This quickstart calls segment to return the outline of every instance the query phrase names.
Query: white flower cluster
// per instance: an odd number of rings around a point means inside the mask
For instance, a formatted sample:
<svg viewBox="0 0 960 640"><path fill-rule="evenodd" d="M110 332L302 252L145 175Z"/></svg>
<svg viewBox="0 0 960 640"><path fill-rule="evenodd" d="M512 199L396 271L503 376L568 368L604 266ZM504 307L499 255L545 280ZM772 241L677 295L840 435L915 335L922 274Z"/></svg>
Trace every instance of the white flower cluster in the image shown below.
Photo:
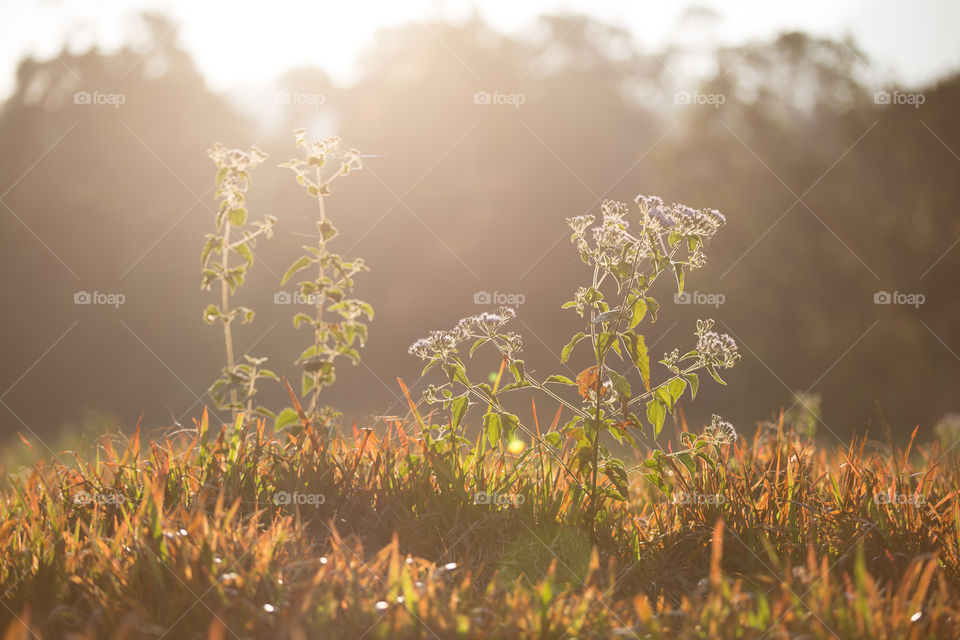
<svg viewBox="0 0 960 640"><path fill-rule="evenodd" d="M359 151L352 148L344 149L340 136L328 136L318 141L307 142L305 129L296 129L294 133L297 146L306 147L309 156L323 162L328 156L340 157L341 163L340 173L345 176L350 170L362 168Z"/></svg>
<svg viewBox="0 0 960 640"><path fill-rule="evenodd" d="M425 360L430 360L438 356L444 360L455 354L459 345L470 338L491 337L498 335L503 339L503 347L510 352L519 352L522 348L521 337L513 333L500 334L496 333L508 322L516 317L515 309L501 306L496 312L485 312L461 319L452 330L439 330L431 331L428 336L417 340L408 350L410 354Z"/></svg>
<svg viewBox="0 0 960 640"><path fill-rule="evenodd" d="M500 307L496 313L486 312L461 319L454 328L454 332L462 334L464 338L477 337L495 332L508 322L516 317L516 311L509 307Z"/></svg>
<svg viewBox="0 0 960 640"><path fill-rule="evenodd" d="M424 360L428 360L439 354L444 359L456 352L459 342L454 332L438 330L434 330L429 333L427 337L419 339L411 345L407 352Z"/></svg>
<svg viewBox="0 0 960 640"><path fill-rule="evenodd" d="M713 414L711 422L709 426L705 427L704 434L708 439L719 445L731 443L737 441L739 436L734 427L730 422L723 420L719 415Z"/></svg>
<svg viewBox="0 0 960 640"><path fill-rule="evenodd" d="M220 171L218 175L218 190L215 196L221 200L221 211L230 211L244 208L244 194L249 185L249 171L255 168L267 158L266 154L254 145L247 151L226 148L217 142L208 152L208 156L216 163Z"/></svg>
<svg viewBox="0 0 960 640"><path fill-rule="evenodd" d="M712 237L720 227L727 223L725 217L715 209L695 209L683 204L673 204L669 206L665 206L661 198L654 196L638 195L634 200L640 207L645 226L655 232L661 232L665 230L678 233L684 236L698 236L704 239Z"/></svg>
<svg viewBox="0 0 960 640"><path fill-rule="evenodd" d="M713 319L697 320L697 329L696 333L698 340L696 349L705 366L717 366L725 369L733 367L741 358L737 345L734 339L727 334L721 334L712 330L714 323Z"/></svg>
<svg viewBox="0 0 960 640"><path fill-rule="evenodd" d="M638 238L629 233L629 222L625 219L629 211L626 203L609 200L605 200L601 206L602 219L600 224L592 229L593 247L587 239L587 230L594 225L595 219L593 215L584 215L568 218L567 222L573 231L573 238L583 259L589 263L591 258L603 268L613 268L624 262L633 263L638 259L651 254L649 239L644 235Z"/></svg>

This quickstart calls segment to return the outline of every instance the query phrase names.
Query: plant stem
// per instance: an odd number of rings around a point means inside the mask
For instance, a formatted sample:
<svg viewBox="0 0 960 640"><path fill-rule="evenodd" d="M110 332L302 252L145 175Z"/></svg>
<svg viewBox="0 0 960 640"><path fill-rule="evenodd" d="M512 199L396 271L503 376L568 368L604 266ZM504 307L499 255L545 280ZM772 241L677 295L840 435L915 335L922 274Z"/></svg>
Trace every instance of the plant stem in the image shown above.
<svg viewBox="0 0 960 640"><path fill-rule="evenodd" d="M229 301L228 268L230 245L229 241L231 229L231 224L228 215L224 223L224 229L221 253L221 263L223 272L221 280L221 309L223 320L226 356L227 372L228 378L231 374L234 366L234 353L232 341L231 319L229 317ZM232 418L235 419L237 414L237 394L235 389L230 390L230 400L232 407Z"/></svg>
<svg viewBox="0 0 960 640"><path fill-rule="evenodd" d="M324 261L326 253L326 239L321 230L319 245L320 255L318 259L318 284L316 313L314 358L319 359L320 337L323 325L323 309L324 295L320 286L324 276ZM321 223L326 220L323 190L326 185L320 183L320 168L316 167L316 173L318 190L317 197ZM310 413L314 414L318 411L320 386L319 380L320 376L319 370L313 373L314 379L313 395L310 407Z"/></svg>
<svg viewBox="0 0 960 640"><path fill-rule="evenodd" d="M596 430L593 443L593 456L590 493L590 507L588 512L590 531L595 543L597 542L596 538L597 490L597 470L599 458L600 418L601 397L604 357L597 344L595 316L593 316L594 310L591 306L591 340L596 360L597 373L596 378L594 416L594 426ZM599 265L595 265L592 286L596 290L598 283Z"/></svg>

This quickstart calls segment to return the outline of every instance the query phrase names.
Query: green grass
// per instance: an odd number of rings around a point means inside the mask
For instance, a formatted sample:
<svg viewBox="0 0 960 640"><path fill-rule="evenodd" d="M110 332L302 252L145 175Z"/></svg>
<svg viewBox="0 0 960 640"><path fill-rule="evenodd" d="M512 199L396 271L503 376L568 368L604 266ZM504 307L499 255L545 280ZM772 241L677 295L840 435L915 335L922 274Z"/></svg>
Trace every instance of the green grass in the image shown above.
<svg viewBox="0 0 960 640"><path fill-rule="evenodd" d="M714 495L722 500L677 502L632 472L629 501L606 503L595 531L584 522L585 503L556 462L533 446L518 455L476 443L424 437L417 420L343 434L325 425L300 426L291 433L271 434L255 423L216 431L204 415L193 430L156 442L102 440L93 450L5 476L0 498L0 633L3 638L603 638L607 637L676 638L955 638L960 636L960 507L960 467L955 458L939 459L936 444L890 453L868 452L862 439L840 448L818 447L782 425L760 429L752 441L727 446L722 464L666 470L670 494ZM277 492L323 495L322 504L275 504ZM501 496L501 504L474 504L478 491ZM880 492L902 498L887 505L874 497Z"/></svg>

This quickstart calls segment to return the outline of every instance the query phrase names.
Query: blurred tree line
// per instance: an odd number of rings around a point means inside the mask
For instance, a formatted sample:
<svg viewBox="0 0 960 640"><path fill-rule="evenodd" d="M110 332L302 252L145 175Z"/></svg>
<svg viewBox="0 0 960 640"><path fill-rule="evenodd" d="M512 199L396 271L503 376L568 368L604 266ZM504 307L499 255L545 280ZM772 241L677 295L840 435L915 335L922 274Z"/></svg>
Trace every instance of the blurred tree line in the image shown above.
<svg viewBox="0 0 960 640"><path fill-rule="evenodd" d="M856 45L789 32L767 42L707 51L676 48L644 54L627 31L580 16L545 16L527 35L507 37L475 18L462 24L413 24L379 33L351 87L336 87L320 69L295 69L243 103L211 92L163 18L148 17L158 41L149 51L64 53L51 61L22 60L15 90L0 110L0 287L4 353L0 365L0 432L50 434L92 409L113 411L117 425L165 426L195 416L223 361L221 340L199 317L211 297L199 288L199 250L213 223L213 166L204 152L215 141L243 149L255 142L271 156L252 178L250 214L279 216L278 237L257 246L258 261L239 300L259 314L238 336L239 347L270 356L269 366L295 380L292 363L305 338L291 327L292 308L273 303L283 269L314 228L315 206L277 164L294 156L292 129L305 126L315 138L333 132L368 156L365 170L336 188L328 210L342 232L337 250L366 259L372 270L358 280L358 292L378 309L362 366L341 370L325 401L366 425L382 414L403 414L395 378L416 382L420 369L405 349L416 337L476 312L475 292L523 293L517 329L526 334L527 367L565 372L556 355L578 323L558 307L586 277L568 238L565 217L597 211L603 198L629 201L640 192L725 212L729 223L709 247L707 268L688 277L687 290L726 296L720 308L674 304L671 290L661 290L661 319L648 330L652 355L689 345L696 317L711 317L740 340L744 358L723 392L708 384L686 418L698 425L714 410L744 427L794 404L793 391L819 392L823 399L821 433L877 429L878 406L901 436L918 424L926 436L939 416L958 409L960 326L956 278L960 264L958 201L960 76L922 89L923 105L877 104L875 80ZM121 308L73 304L79 290L124 293ZM923 293L922 307L873 304L877 291ZM81 90L124 94L120 106L76 104L73 95ZM523 95L522 105L476 103L477 92ZM283 407L286 395L276 386L264 389L265 403ZM677 71L704 63L714 70L693 79Z"/></svg>

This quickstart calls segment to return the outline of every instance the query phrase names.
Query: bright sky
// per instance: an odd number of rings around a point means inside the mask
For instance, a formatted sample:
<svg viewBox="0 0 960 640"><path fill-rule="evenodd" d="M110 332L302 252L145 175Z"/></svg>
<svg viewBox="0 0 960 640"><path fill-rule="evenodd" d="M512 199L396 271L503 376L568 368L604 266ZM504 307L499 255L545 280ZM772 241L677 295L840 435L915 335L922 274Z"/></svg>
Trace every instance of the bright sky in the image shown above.
<svg viewBox="0 0 960 640"><path fill-rule="evenodd" d="M319 65L341 83L351 82L356 55L369 46L376 29L424 18L464 19L476 11L491 24L510 33L522 33L540 13L567 10L591 15L629 28L643 49L653 50L684 36L677 23L686 8L693 5L713 8L722 18L715 31L718 42L735 43L770 37L786 28L834 36L852 35L871 59L877 83L890 78L916 85L960 68L960 2L951 0L808 0L804 2L693 0L689 3L640 0L485 0L481 2L438 0L274 0L270 2L221 0L0 0L0 99L12 91L16 64L24 55L52 58L67 41L71 50L81 51L94 44L109 52L127 41L134 14L146 9L167 11L181 25L180 42L193 56L213 89L222 90L241 84L259 83L290 67L306 64ZM151 42L141 33L145 47Z"/></svg>

